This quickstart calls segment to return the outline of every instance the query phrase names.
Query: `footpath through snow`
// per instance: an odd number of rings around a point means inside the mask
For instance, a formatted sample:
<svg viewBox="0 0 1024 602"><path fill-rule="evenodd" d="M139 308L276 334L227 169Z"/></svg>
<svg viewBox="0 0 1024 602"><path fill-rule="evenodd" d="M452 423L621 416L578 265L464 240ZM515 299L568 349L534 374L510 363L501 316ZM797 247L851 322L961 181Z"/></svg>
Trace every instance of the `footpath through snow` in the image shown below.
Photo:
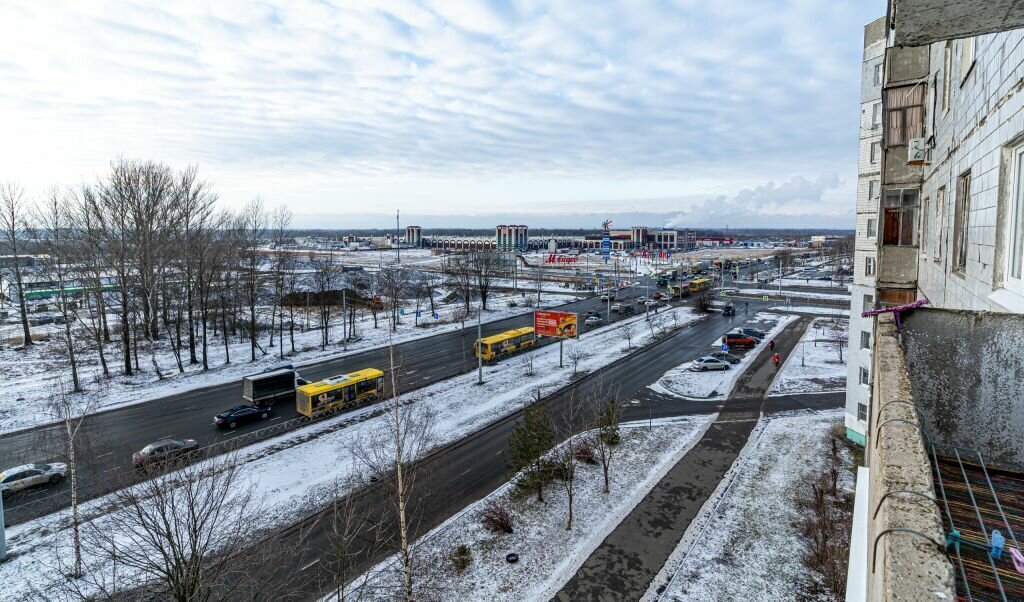
<svg viewBox="0 0 1024 602"><path fill-rule="evenodd" d="M286 524L325 502L337 483L362 482L366 470L353 459L350 449L381 428L384 421L373 406L332 418L247 447L238 452L244 477L255 484L266 509L262 516L274 518L265 527ZM419 405L435 416L434 438L425 453L444 446L528 405L537 391L550 391L569 383L572 368L559 369L559 346L551 345L534 351L534 376L527 376L520 357L509 359L484 369L484 384L477 386L475 373L458 376L402 395L403 402ZM11 527L8 531L8 542L13 558L3 566L4 579L0 581L0 599L30 599L34 587L45 591L54 589L63 577L40 567L54 567L56 555L68 556L70 544L69 511L65 510ZM593 371L610 363L629 350L616 326L584 334L583 339L589 354L580 361L579 371ZM106 496L85 503L80 507L86 521L94 521L97 529L113 522L107 514L112 496ZM661 313L664 323L682 326L703 318L688 308L674 308ZM88 570L105 574L111 571L110 559L92 556L86 560ZM653 341L653 333L646 329L637 329L633 347ZM130 578L121 566L117 573L126 579ZM643 322L643 315L623 322Z"/></svg>
<svg viewBox="0 0 1024 602"><path fill-rule="evenodd" d="M786 359L769 392L772 395L845 391L847 376L847 357L849 353L845 339L848 321L829 318L817 318L809 324L797 347ZM840 323L845 326L837 327Z"/></svg>

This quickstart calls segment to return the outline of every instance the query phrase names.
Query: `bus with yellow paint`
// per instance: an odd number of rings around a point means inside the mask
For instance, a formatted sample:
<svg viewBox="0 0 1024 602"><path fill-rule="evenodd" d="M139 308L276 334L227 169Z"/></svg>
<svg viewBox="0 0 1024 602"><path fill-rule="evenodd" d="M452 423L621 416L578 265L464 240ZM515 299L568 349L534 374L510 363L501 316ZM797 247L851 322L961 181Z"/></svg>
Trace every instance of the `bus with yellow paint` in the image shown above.
<svg viewBox="0 0 1024 602"><path fill-rule="evenodd" d="M711 280L707 278L697 278L689 282L689 291L692 293L700 292L709 289L711 285Z"/></svg>
<svg viewBox="0 0 1024 602"><path fill-rule="evenodd" d="M534 327L523 327L476 340L474 347L474 357L480 357L485 362L492 364L504 358L531 349L534 344Z"/></svg>
<svg viewBox="0 0 1024 602"><path fill-rule="evenodd" d="M298 387L296 391L296 411L306 416L338 410L343 408L381 399L384 393L384 372L372 367L333 377Z"/></svg>

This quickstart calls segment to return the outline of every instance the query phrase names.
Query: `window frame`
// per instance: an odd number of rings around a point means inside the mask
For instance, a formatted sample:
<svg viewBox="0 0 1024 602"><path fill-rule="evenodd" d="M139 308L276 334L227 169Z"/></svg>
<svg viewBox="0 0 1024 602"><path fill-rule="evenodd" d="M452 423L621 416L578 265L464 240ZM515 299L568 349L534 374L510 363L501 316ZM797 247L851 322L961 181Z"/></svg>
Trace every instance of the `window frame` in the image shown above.
<svg viewBox="0 0 1024 602"><path fill-rule="evenodd" d="M951 83L952 79L951 75L952 63L952 42L947 40L944 50L943 77L943 88L941 105L943 116L949 111L950 105Z"/></svg>
<svg viewBox="0 0 1024 602"><path fill-rule="evenodd" d="M967 79L972 71L975 64L976 44L976 37L970 37L961 39L960 70L960 84L961 88L965 84Z"/></svg>
<svg viewBox="0 0 1024 602"><path fill-rule="evenodd" d="M877 102L872 104L871 130L876 130L881 128L882 110L882 102Z"/></svg>
<svg viewBox="0 0 1024 602"><path fill-rule="evenodd" d="M860 344L860 349L871 349L870 340L870 331L861 331Z"/></svg>
<svg viewBox="0 0 1024 602"><path fill-rule="evenodd" d="M868 181L868 196L869 200L874 200L880 198L880 181L878 180L872 179Z"/></svg>
<svg viewBox="0 0 1024 602"><path fill-rule="evenodd" d="M868 416L868 405L861 403L857 403L857 420L863 422L867 422Z"/></svg>
<svg viewBox="0 0 1024 602"><path fill-rule="evenodd" d="M868 218L866 226L866 237L873 239L877 238L877 218Z"/></svg>
<svg viewBox="0 0 1024 602"><path fill-rule="evenodd" d="M943 241L945 237L945 215L946 193L946 186L942 185L936 190L935 227L935 235L933 243L933 261L938 263L941 259L943 251Z"/></svg>
<svg viewBox="0 0 1024 602"><path fill-rule="evenodd" d="M859 368L859 384L862 386L870 386L870 373L867 368L863 366Z"/></svg>
<svg viewBox="0 0 1024 602"><path fill-rule="evenodd" d="M874 165L878 163L880 159L881 151L881 141L870 142L869 158L870 164Z"/></svg>
<svg viewBox="0 0 1024 602"><path fill-rule="evenodd" d="M863 299L863 307L865 311L872 309L874 309L874 295L864 294Z"/></svg>
<svg viewBox="0 0 1024 602"><path fill-rule="evenodd" d="M876 268L875 263L875 259L872 257L865 257L865 265L864 276L875 276Z"/></svg>
<svg viewBox="0 0 1024 602"><path fill-rule="evenodd" d="M1006 266L1003 282L1003 287L1024 296L1024 142L1012 148L1010 182L1008 199L1009 203L1006 225L1007 231L1005 236Z"/></svg>
<svg viewBox="0 0 1024 602"><path fill-rule="evenodd" d="M873 70L873 85L877 86L882 84L883 78L883 63L880 61L874 65Z"/></svg>
<svg viewBox="0 0 1024 602"><path fill-rule="evenodd" d="M925 121L924 117L926 97L928 85L926 81L915 84L890 88L884 91L885 106L883 111L886 127L883 132L883 140L886 148L907 146L911 139L925 137ZM894 123L895 115L899 115L898 124Z"/></svg>
<svg viewBox="0 0 1024 602"><path fill-rule="evenodd" d="M900 188L898 189L886 189L882 195L881 209L882 221L881 225L882 233L881 245L904 247L920 247L920 230L917 221L921 210L919 191L915 188ZM895 214L897 221L895 227L895 243L890 237L890 218ZM904 238L909 235L909 241ZM911 201L906 200L912 197Z"/></svg>
<svg viewBox="0 0 1024 602"><path fill-rule="evenodd" d="M957 192L954 207L953 247L952 251L951 272L963 276L966 272L969 244L969 237L971 198L971 181L972 177L971 170L967 170L959 175L957 179Z"/></svg>

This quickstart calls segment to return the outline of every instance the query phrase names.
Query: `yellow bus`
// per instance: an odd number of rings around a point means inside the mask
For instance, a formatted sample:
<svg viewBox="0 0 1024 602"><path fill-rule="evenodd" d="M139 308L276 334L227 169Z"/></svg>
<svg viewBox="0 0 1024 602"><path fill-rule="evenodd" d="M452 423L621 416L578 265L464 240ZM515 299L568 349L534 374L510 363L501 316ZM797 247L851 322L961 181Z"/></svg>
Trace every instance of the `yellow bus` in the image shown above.
<svg viewBox="0 0 1024 602"><path fill-rule="evenodd" d="M384 372L378 369L369 368L333 377L298 387L296 395L296 406L297 412L306 416L340 409L346 406L352 406L382 398L384 391Z"/></svg>
<svg viewBox="0 0 1024 602"><path fill-rule="evenodd" d="M486 363L494 363L504 358L531 348L534 344L534 327L523 327L476 340L474 348L474 357L481 357Z"/></svg>
<svg viewBox="0 0 1024 602"><path fill-rule="evenodd" d="M711 281L707 278L699 278L692 280L689 284L689 292L697 292L707 290L710 288Z"/></svg>

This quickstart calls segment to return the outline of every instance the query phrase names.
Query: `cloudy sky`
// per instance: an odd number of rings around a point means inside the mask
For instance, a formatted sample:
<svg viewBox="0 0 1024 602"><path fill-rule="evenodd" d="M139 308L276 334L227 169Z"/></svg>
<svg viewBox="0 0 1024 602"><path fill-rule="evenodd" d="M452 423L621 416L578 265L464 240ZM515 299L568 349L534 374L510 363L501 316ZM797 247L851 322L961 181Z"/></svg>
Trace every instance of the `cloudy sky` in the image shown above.
<svg viewBox="0 0 1024 602"><path fill-rule="evenodd" d="M160 160L178 168L194 162L228 205L240 205L255 195L292 208L299 226L358 227L398 208L411 219L453 214L453 221L522 214L525 224L588 225L589 215L652 212L677 225L852 226L857 145L859 74L863 25L884 13L884 0L789 0L610 2L587 0L474 2L459 0L416 1L110 2L33 0L0 4L0 180L16 180L37 194L50 185L94 181L116 156Z"/></svg>

